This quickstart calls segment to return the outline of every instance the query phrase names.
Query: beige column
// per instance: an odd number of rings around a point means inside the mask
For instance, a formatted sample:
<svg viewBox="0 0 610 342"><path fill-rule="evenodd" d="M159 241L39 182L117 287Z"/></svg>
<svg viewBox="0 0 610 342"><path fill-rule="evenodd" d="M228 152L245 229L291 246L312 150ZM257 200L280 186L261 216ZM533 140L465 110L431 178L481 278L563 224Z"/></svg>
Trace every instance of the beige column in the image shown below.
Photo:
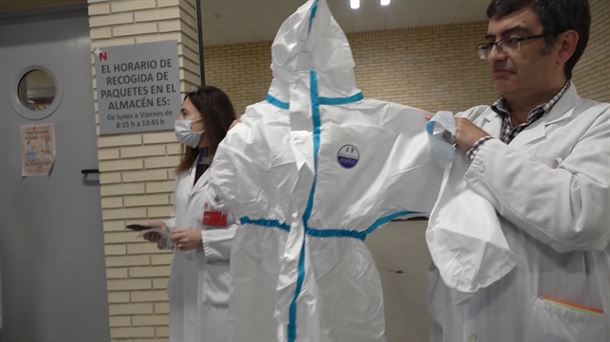
<svg viewBox="0 0 610 342"><path fill-rule="evenodd" d="M172 131L163 132L106 136L98 136L98 149L101 189L101 195L111 336L113 341L166 341L168 334L168 304L166 288L170 271L171 254L158 251L155 245L144 242L133 233L125 229L126 224L148 220L165 219L171 215L174 180L173 168L178 164L180 150ZM199 84L199 65L196 5L195 0L88 0L91 48L137 44L170 40L178 41L179 68L182 93ZM95 89L95 71L92 54L93 85ZM98 108L96 99L95 109L97 118Z"/></svg>

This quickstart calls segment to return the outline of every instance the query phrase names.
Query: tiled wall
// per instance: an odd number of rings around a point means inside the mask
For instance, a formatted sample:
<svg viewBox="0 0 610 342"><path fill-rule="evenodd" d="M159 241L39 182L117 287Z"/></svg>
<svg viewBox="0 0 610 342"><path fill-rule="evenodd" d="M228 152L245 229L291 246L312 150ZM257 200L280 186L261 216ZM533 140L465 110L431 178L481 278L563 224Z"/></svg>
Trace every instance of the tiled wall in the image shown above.
<svg viewBox="0 0 610 342"><path fill-rule="evenodd" d="M166 292L171 254L159 250L124 229L127 223L166 218L172 212L173 168L178 162L179 149L172 132L99 136L98 143L102 186L101 191L105 238L111 334L114 341L162 341L167 339L168 306ZM393 101L435 111L443 109L457 111L478 104L488 103L496 98L485 63L477 60L475 48L486 30L486 23L467 24L348 34L355 58L357 83L367 97ZM181 90L189 89L199 82L195 5L194 0L89 0L92 48L166 40L177 40L180 63ZM243 112L245 106L263 99L271 80L270 63L270 42L207 47L204 52L207 83L223 88L232 99L238 112ZM592 38L586 54L576 70L575 81L581 94L600 100L610 101L609 53L610 49L610 5L607 0L591 0L593 16Z"/></svg>

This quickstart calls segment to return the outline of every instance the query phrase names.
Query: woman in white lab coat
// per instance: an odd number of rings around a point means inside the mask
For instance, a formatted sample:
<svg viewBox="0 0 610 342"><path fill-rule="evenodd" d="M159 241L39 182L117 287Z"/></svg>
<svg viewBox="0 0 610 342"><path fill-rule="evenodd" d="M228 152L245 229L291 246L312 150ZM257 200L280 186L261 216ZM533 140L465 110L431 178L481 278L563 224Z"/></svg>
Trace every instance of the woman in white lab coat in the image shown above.
<svg viewBox="0 0 610 342"><path fill-rule="evenodd" d="M144 238L152 242L156 242L160 248L172 248L174 253L168 290L170 306L170 342L183 342L224 341L228 340L228 330L227 313L230 275L229 270L230 245L235 232L235 226L228 223L224 213L206 212L206 218L204 223L204 215L207 192L207 169L212 160L216 148L235 119L234 108L228 96L220 89L207 85L187 94L181 108L181 112L175 123L176 135L184 150L177 171L174 206L175 217L163 223L153 223L162 233L150 232L145 234Z"/></svg>

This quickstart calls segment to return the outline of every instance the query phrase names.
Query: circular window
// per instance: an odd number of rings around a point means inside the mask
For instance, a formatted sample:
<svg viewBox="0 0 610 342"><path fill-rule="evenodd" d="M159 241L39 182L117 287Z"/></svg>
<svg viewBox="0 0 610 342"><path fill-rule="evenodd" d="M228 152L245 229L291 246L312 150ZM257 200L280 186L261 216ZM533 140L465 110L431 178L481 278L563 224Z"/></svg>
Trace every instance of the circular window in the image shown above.
<svg viewBox="0 0 610 342"><path fill-rule="evenodd" d="M19 81L18 88L18 97L22 105L31 110L36 111L42 111L48 108L54 101L56 94L56 86L54 78L47 71L40 69L33 69L24 74Z"/></svg>
<svg viewBox="0 0 610 342"><path fill-rule="evenodd" d="M37 121L48 117L54 113L59 107L61 103L63 95L63 91L61 79L58 74L54 73L47 67L37 64L31 64L23 67L12 76L14 85L11 89L10 94L11 103L17 114L25 119Z"/></svg>

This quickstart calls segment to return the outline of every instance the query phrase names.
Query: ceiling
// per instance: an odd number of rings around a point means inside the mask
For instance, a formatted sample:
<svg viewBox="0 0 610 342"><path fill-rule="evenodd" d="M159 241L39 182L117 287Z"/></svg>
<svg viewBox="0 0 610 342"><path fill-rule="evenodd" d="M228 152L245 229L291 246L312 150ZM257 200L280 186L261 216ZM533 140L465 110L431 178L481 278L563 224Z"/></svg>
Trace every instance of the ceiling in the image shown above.
<svg viewBox="0 0 610 342"><path fill-rule="evenodd" d="M356 10L350 9L349 0L327 0L334 17L346 32L359 32L421 26L439 25L480 21L485 20L485 9L490 0L391 0L390 6L380 6L379 0L360 0L361 6ZM204 44L208 46L272 40L282 22L307 0L200 0L204 30ZM0 0L0 14L15 12L37 11L75 5L86 6L86 0Z"/></svg>
<svg viewBox="0 0 610 342"><path fill-rule="evenodd" d="M0 0L0 14L4 14L8 12L38 11L66 6L82 5L86 5L87 1L85 0Z"/></svg>
<svg viewBox="0 0 610 342"><path fill-rule="evenodd" d="M391 0L390 6L380 6L379 0L360 0L361 4L359 9L353 11L350 7L349 0L327 0L334 17L346 32L361 32L421 26L439 25L482 21L486 20L485 11L490 0ZM203 0L201 9L204 28L204 42L206 46L258 41L269 41L273 39L282 22L300 6L306 2L305 0Z"/></svg>

